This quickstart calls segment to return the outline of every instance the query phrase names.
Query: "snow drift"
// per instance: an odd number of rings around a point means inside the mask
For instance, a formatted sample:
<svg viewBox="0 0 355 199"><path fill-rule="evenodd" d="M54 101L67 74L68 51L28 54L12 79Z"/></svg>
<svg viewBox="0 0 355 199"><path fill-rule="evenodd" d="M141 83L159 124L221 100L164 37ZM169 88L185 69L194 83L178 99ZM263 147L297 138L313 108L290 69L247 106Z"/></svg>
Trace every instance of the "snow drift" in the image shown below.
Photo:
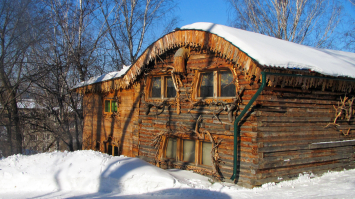
<svg viewBox="0 0 355 199"><path fill-rule="evenodd" d="M153 166L137 158L115 157L93 151L77 151L72 153L66 152L62 152L44 153L30 156L14 155L0 161L0 192L9 191L34 191L57 191L59 190L64 191L73 190L91 192L133 192L137 193L137 187L140 187L138 192L146 192L159 190L172 187L176 181L170 174L159 168Z"/></svg>
<svg viewBox="0 0 355 199"><path fill-rule="evenodd" d="M210 198L324 198L355 198L355 170L325 173L321 178L309 173L301 173L297 179L278 183L269 183L255 189L246 189L230 183L216 182L206 177L187 171L174 169L170 170L163 170L136 158L111 156L93 151L76 151L74 152L55 152L32 155L14 155L0 160L0 198L66 198L70 197L77 198L150 198L154 199L161 198L174 198L178 199L185 198L203 199Z"/></svg>

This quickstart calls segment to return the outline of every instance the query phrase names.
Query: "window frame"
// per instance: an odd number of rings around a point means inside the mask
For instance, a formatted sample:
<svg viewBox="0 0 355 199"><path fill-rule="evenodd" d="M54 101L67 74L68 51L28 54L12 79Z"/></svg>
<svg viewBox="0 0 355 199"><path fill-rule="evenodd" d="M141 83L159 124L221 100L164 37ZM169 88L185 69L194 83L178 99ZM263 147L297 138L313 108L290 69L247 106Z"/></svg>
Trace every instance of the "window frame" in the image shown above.
<svg viewBox="0 0 355 199"><path fill-rule="evenodd" d="M148 95L148 99L155 100L172 99L174 99L176 96L176 90L174 86L175 93L175 96L173 97L167 97L167 92L168 84L167 82L169 78L172 78L171 75L156 75L149 77L149 79L147 89L149 89L145 92L149 93ZM158 77L162 78L160 80L161 84L160 91L160 97L152 97L153 81L154 78L156 78Z"/></svg>
<svg viewBox="0 0 355 199"><path fill-rule="evenodd" d="M225 69L212 70L198 71L197 74L197 80L195 88L195 96L194 94L195 99L227 99L236 98L237 88L234 81L233 83L235 86L235 95L233 96L221 96L221 80L220 76L222 72L230 72L233 77L235 77L234 76L233 72L229 69L227 68L223 68ZM213 96L211 97L201 97L201 84L202 78L204 73L213 73Z"/></svg>
<svg viewBox="0 0 355 199"><path fill-rule="evenodd" d="M111 156L120 156L120 153L119 146L113 143L108 143L110 142L106 143L106 149L105 153ZM116 152L115 148L116 150L117 148L117 154Z"/></svg>
<svg viewBox="0 0 355 199"><path fill-rule="evenodd" d="M112 98L104 98L103 101L103 112L107 114L109 114L118 113L118 104L117 100L116 100ZM115 102L116 104L116 111L112 111L112 103ZM109 103L110 107L109 106L109 111L106 111L106 101L107 101L111 102Z"/></svg>
<svg viewBox="0 0 355 199"><path fill-rule="evenodd" d="M169 159L178 162L184 162L189 164L193 164L197 166L197 165L204 166L208 167L213 165L206 165L202 164L203 150L203 144L204 142L208 143L212 143L208 140L201 140L189 138L173 137L166 137L166 143L164 147L163 154L163 158ZM194 157L195 155L194 162L184 161L183 153L184 155L184 141L186 140L191 140L195 142ZM166 156L168 147L168 143L170 138L178 140L176 142L176 158L169 158ZM213 161L211 158L211 162Z"/></svg>

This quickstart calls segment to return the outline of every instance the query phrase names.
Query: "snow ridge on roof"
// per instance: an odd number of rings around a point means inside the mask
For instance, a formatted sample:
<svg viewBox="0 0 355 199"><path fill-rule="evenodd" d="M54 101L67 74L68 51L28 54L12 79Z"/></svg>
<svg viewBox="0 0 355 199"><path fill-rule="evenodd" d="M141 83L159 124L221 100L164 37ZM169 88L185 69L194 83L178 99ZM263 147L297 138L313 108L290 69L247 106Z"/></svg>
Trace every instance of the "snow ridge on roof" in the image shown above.
<svg viewBox="0 0 355 199"><path fill-rule="evenodd" d="M119 71L115 71L102 75L93 77L86 81L81 82L74 86L73 89L81 87L92 84L98 83L109 80L121 77L125 75L128 70L129 70L132 65L128 66L123 65L123 68Z"/></svg>
<svg viewBox="0 0 355 199"><path fill-rule="evenodd" d="M38 104L35 100L36 99L21 99L21 100L17 102L17 107L20 109L44 109L44 107Z"/></svg>
<svg viewBox="0 0 355 199"><path fill-rule="evenodd" d="M268 36L222 25L204 22L199 22L181 27L182 30L200 30L212 33L222 37L237 47L259 63L260 64L269 67L276 67L294 69L294 68L301 69L306 69L326 75L338 77L338 76L355 78L355 53L324 49L320 49L298 44Z"/></svg>

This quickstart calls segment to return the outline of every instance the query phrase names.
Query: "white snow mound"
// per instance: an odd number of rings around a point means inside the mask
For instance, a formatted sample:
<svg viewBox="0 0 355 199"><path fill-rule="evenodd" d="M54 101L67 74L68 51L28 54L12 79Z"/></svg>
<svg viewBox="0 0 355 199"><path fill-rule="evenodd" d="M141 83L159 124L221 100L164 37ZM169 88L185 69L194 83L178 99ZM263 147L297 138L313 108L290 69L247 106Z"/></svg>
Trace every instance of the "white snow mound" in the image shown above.
<svg viewBox="0 0 355 199"><path fill-rule="evenodd" d="M20 155L14 155L0 161L0 192L29 191L35 191L39 192L48 191L72 191L97 192L116 192L118 193L135 191L135 193L153 191L173 187L175 180L171 175L163 170L137 158L119 157L115 157L93 151L76 151L74 152L62 152L44 153L30 156ZM139 191L136 191L137 187L139 187Z"/></svg>

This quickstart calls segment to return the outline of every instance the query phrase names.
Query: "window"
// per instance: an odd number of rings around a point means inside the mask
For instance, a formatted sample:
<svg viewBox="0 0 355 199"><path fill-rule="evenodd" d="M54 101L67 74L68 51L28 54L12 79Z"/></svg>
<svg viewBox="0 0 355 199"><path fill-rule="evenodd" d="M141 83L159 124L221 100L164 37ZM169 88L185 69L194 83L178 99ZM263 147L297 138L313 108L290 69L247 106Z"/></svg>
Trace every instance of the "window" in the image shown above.
<svg viewBox="0 0 355 199"><path fill-rule="evenodd" d="M210 72L206 73L202 73L201 76L200 89L200 93L199 97L213 97L214 86L213 81L214 80L213 76L213 72Z"/></svg>
<svg viewBox="0 0 355 199"><path fill-rule="evenodd" d="M206 72L200 73L199 84L198 92L197 97L204 98L209 98L228 97L235 97L236 95L236 87L234 83L234 81L233 74L229 71L214 71L210 72Z"/></svg>
<svg viewBox="0 0 355 199"><path fill-rule="evenodd" d="M169 158L176 159L177 145L177 139L175 138L168 138L166 153L166 157Z"/></svg>
<svg viewBox="0 0 355 199"><path fill-rule="evenodd" d="M153 77L151 80L150 98L172 98L176 96L176 92L173 81L172 77L168 76L159 76L157 77Z"/></svg>
<svg viewBox="0 0 355 199"><path fill-rule="evenodd" d="M110 155L112 155L112 145L108 144L107 154Z"/></svg>
<svg viewBox="0 0 355 199"><path fill-rule="evenodd" d="M183 140L183 161L190 162L195 162L195 141L193 140Z"/></svg>
<svg viewBox="0 0 355 199"><path fill-rule="evenodd" d="M220 82L219 91L219 96L222 97L231 97L236 96L236 88L233 80L234 80L232 73L229 71L221 71L223 72L219 72L219 84Z"/></svg>
<svg viewBox="0 0 355 199"><path fill-rule="evenodd" d="M211 142L202 142L202 155L201 164L211 166L212 164L211 156L212 144Z"/></svg>
<svg viewBox="0 0 355 199"><path fill-rule="evenodd" d="M165 157L171 159L192 163L194 163L207 166L211 166L212 164L211 153L212 147L212 143L199 140L194 140L177 138L173 138L169 137L171 138L167 138L167 142L165 150Z"/></svg>
<svg viewBox="0 0 355 199"><path fill-rule="evenodd" d="M111 100L106 99L104 102L104 111L107 112L117 112L117 101Z"/></svg>
<svg viewBox="0 0 355 199"><path fill-rule="evenodd" d="M119 150L118 146L111 144L107 144L107 154L114 156L119 156ZM96 147L100 147L98 146L100 145L96 146Z"/></svg>

